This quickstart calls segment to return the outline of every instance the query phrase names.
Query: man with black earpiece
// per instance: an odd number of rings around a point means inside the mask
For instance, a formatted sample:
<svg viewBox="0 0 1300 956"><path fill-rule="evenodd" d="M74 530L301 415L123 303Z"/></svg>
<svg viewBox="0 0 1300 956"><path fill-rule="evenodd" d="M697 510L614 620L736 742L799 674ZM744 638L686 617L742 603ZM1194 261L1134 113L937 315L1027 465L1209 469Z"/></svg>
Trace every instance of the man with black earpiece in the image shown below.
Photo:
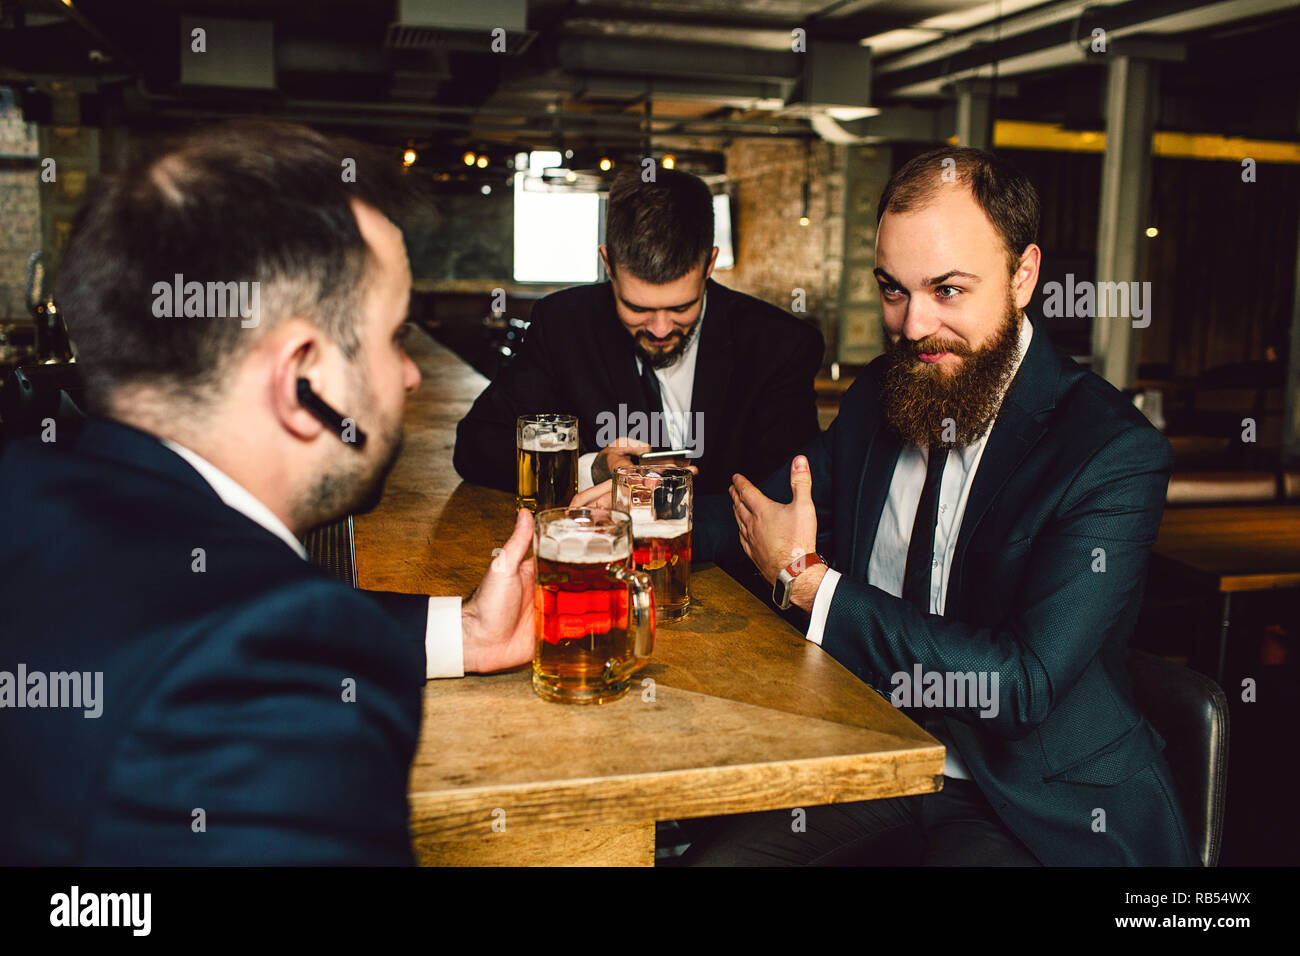
<svg viewBox="0 0 1300 956"><path fill-rule="evenodd" d="M300 537L312 528L376 504L401 447L403 404L421 376L403 348L411 275L395 214L401 199L383 161L364 163L355 183L341 182L341 161L364 154L303 127L246 121L199 132L94 187L65 252L56 293L78 351L92 419L77 436L15 442L0 461L0 523L40 530L0 542L1 660L24 662L27 671L102 673L102 714L28 707L6 711L0 765L24 768L0 786L0 847L8 864L87 865L412 864L406 784L419 730L424 680L515 667L532 656L531 514L521 510L513 533L470 599L370 593L344 587L308 562ZM191 832L193 808L207 808L209 834Z"/></svg>

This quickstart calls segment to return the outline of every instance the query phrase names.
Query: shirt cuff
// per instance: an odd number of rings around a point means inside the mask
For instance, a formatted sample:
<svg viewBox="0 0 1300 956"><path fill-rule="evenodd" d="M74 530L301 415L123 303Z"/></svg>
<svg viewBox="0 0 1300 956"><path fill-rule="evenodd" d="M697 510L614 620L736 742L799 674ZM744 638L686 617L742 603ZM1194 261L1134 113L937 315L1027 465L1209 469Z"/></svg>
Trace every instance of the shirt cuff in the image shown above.
<svg viewBox="0 0 1300 956"><path fill-rule="evenodd" d="M578 491L582 491L586 490L594 485L592 477L592 465L599 452L597 452L581 455L578 460Z"/></svg>
<svg viewBox="0 0 1300 956"><path fill-rule="evenodd" d="M429 602L425 641L426 653L426 679L464 677L464 655L460 597L430 597Z"/></svg>
<svg viewBox="0 0 1300 956"><path fill-rule="evenodd" d="M828 568L819 585L811 612L809 626L806 637L810 641L821 647L826 620L837 584L841 576L839 572Z"/></svg>

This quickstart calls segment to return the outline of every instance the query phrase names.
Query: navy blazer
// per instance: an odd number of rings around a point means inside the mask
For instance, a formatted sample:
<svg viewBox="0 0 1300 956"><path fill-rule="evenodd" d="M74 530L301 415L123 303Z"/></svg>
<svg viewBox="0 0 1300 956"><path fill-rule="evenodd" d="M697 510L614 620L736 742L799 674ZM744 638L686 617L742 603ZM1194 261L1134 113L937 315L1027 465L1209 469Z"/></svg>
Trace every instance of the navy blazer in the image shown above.
<svg viewBox="0 0 1300 956"><path fill-rule="evenodd" d="M1158 734L1136 707L1126 669L1127 646L1142 601L1148 553L1160 525L1172 463L1170 444L1115 387L1057 351L1039 324L984 448L964 514L946 592L945 615L923 614L909 603L867 583L868 562L902 443L883 423L880 396L885 357L875 359L845 394L835 423L802 450L810 462L820 551L842 575L829 610L821 647L888 698L898 672L998 674L997 716L981 717L977 706L942 709L943 723L972 776L1005 824L1046 865L1197 865ZM729 498L717 495L696 502L694 544L697 560L736 553L738 538ZM789 459L760 485L765 494L782 503L790 502Z"/></svg>
<svg viewBox="0 0 1300 956"><path fill-rule="evenodd" d="M617 420L620 406L644 416L649 408L637 370L634 339L618 321L610 282L565 289L538 301L521 351L482 393L458 426L453 465L464 480L514 492L517 483L516 420L519 415L547 412L575 414L578 418L581 454L603 448L598 422L604 414ZM701 493L724 492L734 472L765 473L819 432L814 381L823 356L823 338L817 328L767 303L707 280L707 284L707 303L697 350L691 412L703 423L702 456L691 460L700 469L696 485Z"/></svg>
<svg viewBox="0 0 1300 956"><path fill-rule="evenodd" d="M0 708L0 863L66 865L409 864L407 782L421 715L425 597L370 595L335 582L261 526L228 506L190 465L152 436L115 422L91 421L80 436L15 443L0 460L0 605L0 671L102 672L102 715L90 719L80 709Z"/></svg>

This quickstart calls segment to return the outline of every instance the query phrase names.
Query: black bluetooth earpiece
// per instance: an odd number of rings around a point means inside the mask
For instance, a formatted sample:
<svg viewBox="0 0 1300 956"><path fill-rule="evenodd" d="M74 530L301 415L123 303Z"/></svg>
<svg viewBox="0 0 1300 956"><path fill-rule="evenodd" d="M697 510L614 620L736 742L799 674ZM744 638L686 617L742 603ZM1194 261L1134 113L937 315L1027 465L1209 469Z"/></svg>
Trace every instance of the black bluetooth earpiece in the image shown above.
<svg viewBox="0 0 1300 956"><path fill-rule="evenodd" d="M334 432L345 443L360 449L364 447L367 435L352 421L351 429L354 437L350 440L344 437L345 419L314 392L306 378L300 376L297 380L297 396L299 403L328 428Z"/></svg>

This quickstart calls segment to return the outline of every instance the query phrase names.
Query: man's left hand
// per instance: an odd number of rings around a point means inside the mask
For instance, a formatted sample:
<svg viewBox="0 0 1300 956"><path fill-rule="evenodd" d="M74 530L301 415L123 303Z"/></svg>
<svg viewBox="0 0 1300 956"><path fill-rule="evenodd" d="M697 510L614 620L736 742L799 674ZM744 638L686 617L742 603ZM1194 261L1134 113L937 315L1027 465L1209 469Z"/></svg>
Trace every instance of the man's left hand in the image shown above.
<svg viewBox="0 0 1300 956"><path fill-rule="evenodd" d="M768 498L742 475L734 475L730 491L743 549L766 580L773 584L778 573L803 554L812 553L816 549L817 519L811 493L812 480L807 458L797 455L792 462L790 478L793 500L787 505L779 504Z"/></svg>

